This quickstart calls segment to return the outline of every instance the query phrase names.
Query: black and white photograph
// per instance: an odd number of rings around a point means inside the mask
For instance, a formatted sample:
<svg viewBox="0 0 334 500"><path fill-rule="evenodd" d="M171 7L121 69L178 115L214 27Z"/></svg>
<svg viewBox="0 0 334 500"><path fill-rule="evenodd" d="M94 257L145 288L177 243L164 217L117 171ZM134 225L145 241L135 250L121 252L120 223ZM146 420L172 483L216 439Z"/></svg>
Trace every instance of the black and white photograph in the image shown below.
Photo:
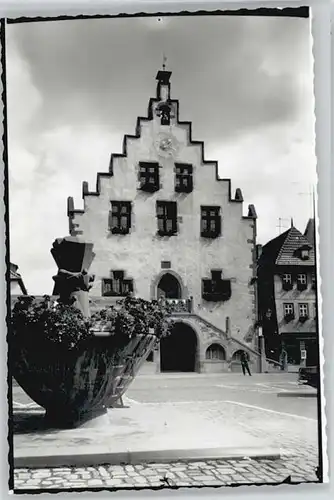
<svg viewBox="0 0 334 500"><path fill-rule="evenodd" d="M225 489L234 486L324 483L324 467L321 379L321 330L318 235L318 187L315 126L314 70L310 8L302 8L135 15L2 20L5 150L7 189L7 313L10 489L17 493L117 490L160 490L207 487Z"/></svg>

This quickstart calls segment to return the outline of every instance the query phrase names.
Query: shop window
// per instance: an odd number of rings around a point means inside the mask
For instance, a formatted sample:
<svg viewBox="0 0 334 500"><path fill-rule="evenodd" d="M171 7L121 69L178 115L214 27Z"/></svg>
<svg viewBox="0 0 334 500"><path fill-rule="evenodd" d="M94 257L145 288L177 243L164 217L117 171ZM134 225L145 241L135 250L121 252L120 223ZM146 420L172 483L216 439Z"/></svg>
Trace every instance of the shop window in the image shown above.
<svg viewBox="0 0 334 500"><path fill-rule="evenodd" d="M109 229L112 234L127 234L130 232L131 224L131 202L125 201L111 201L111 211L109 214Z"/></svg>

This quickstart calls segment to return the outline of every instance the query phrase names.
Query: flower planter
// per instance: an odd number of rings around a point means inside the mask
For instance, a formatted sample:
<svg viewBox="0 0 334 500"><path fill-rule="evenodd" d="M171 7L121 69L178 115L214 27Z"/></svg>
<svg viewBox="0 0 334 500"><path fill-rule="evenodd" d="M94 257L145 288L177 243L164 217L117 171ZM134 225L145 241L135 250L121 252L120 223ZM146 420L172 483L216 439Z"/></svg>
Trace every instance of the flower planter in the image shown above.
<svg viewBox="0 0 334 500"><path fill-rule="evenodd" d="M137 335L122 345L116 345L110 337L95 337L89 340L81 350L67 351L57 348L46 341L40 345L36 345L31 342L23 342L20 346L15 342L14 349L15 364L13 376L30 397L46 410L46 417L50 425L57 427L75 427L106 412L107 407L113 406L119 398L123 395L138 372L142 364L157 341L157 337L153 335Z"/></svg>
<svg viewBox="0 0 334 500"><path fill-rule="evenodd" d="M60 295L57 304L51 304L50 297L46 296L39 302L33 297L20 297L13 308L11 321L10 362L11 374L33 400L45 409L48 423L55 427L74 427L104 413L122 397L148 355L158 341L168 330L164 308L155 301L149 302L131 297L125 298L117 304L90 314L88 292L94 277L88 274L88 269L94 257L93 245L73 236L55 240L51 252L59 268L58 273L54 278L55 284L54 295Z"/></svg>

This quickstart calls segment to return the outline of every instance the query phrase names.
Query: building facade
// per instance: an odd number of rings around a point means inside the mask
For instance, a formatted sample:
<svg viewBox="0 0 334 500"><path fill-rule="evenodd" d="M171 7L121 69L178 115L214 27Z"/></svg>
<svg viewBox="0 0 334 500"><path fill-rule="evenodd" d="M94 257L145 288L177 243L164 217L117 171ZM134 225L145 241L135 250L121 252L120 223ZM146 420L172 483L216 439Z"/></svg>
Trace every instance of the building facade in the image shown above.
<svg viewBox="0 0 334 500"><path fill-rule="evenodd" d="M285 359L290 370L295 371L300 367L318 365L318 343L317 302L314 221L310 218L304 235L293 226L276 238L270 241L262 248L258 263L259 315L261 319L267 352L267 356L281 361Z"/></svg>
<svg viewBox="0 0 334 500"><path fill-rule="evenodd" d="M146 364L149 371L180 371L219 372L238 369L240 350L248 351L253 369L258 370L258 353L255 347L256 297L255 283L251 282L256 272L256 213L253 205L249 205L247 215L243 215L243 197L239 188L232 197L230 179L219 179L217 162L204 160L204 143L192 140L191 123L179 121L179 102L171 98L170 71L158 71L156 98L150 98L147 117L138 117L135 135L124 135L123 154L112 154L108 172L97 174L96 191L90 191L87 182L83 182L84 210L75 209L72 197L67 199L70 235L80 235L94 243L95 258L91 267L96 282L91 290L92 307L98 307L117 297L131 293L146 300L157 299L168 301L172 305L175 324L172 334L161 342L158 350L150 355Z"/></svg>

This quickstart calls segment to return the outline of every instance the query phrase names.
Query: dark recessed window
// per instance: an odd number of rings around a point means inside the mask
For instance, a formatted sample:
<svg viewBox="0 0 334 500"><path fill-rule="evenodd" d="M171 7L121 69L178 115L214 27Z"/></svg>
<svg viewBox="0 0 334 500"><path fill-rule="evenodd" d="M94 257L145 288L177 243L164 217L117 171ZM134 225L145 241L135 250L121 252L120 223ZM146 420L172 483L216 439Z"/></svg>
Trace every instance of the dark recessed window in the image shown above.
<svg viewBox="0 0 334 500"><path fill-rule="evenodd" d="M284 313L284 317L286 321L290 321L294 319L294 304L292 303L284 303L283 305Z"/></svg>
<svg viewBox="0 0 334 500"><path fill-rule="evenodd" d="M298 274L297 277L297 289L300 291L305 290L307 287L307 275L305 274Z"/></svg>
<svg viewBox="0 0 334 500"><path fill-rule="evenodd" d="M192 192L193 188L193 170L192 165L179 164L175 164L175 192L188 193Z"/></svg>
<svg viewBox="0 0 334 500"><path fill-rule="evenodd" d="M110 274L110 278L102 278L102 296L126 296L133 292L133 279L124 279L124 271L112 271Z"/></svg>
<svg viewBox="0 0 334 500"><path fill-rule="evenodd" d="M163 236L169 236L173 235L177 233L177 206L176 202L157 201L156 209L157 211L158 235Z"/></svg>
<svg viewBox="0 0 334 500"><path fill-rule="evenodd" d="M131 202L119 201L111 201L111 211L109 217L109 228L112 234L125 234L129 233L131 226Z"/></svg>
<svg viewBox="0 0 334 500"><path fill-rule="evenodd" d="M212 344L207 348L205 356L207 360L217 360L221 361L225 360L225 352L223 348L223 347L218 344Z"/></svg>
<svg viewBox="0 0 334 500"><path fill-rule="evenodd" d="M307 303L300 303L299 306L299 320L303 322L307 320L309 316L309 308Z"/></svg>
<svg viewBox="0 0 334 500"><path fill-rule="evenodd" d="M140 189L147 192L154 192L159 190L159 164L157 163L139 162L139 177Z"/></svg>
<svg viewBox="0 0 334 500"><path fill-rule="evenodd" d="M231 295L231 280L222 279L221 277L222 271L216 271L211 271L211 279L206 278L202 280L202 298L207 301L211 301L215 302L220 301L226 301L230 299Z"/></svg>
<svg viewBox="0 0 334 500"><path fill-rule="evenodd" d="M285 291L291 290L293 287L292 279L292 275L290 274L283 274L282 277L282 286Z"/></svg>
<svg viewBox="0 0 334 500"><path fill-rule="evenodd" d="M221 224L220 207L214 206L201 206L201 236L208 238L215 238L221 235Z"/></svg>
<svg viewBox="0 0 334 500"><path fill-rule="evenodd" d="M170 269L171 267L171 262L169 261L161 261L161 268L164 269Z"/></svg>

